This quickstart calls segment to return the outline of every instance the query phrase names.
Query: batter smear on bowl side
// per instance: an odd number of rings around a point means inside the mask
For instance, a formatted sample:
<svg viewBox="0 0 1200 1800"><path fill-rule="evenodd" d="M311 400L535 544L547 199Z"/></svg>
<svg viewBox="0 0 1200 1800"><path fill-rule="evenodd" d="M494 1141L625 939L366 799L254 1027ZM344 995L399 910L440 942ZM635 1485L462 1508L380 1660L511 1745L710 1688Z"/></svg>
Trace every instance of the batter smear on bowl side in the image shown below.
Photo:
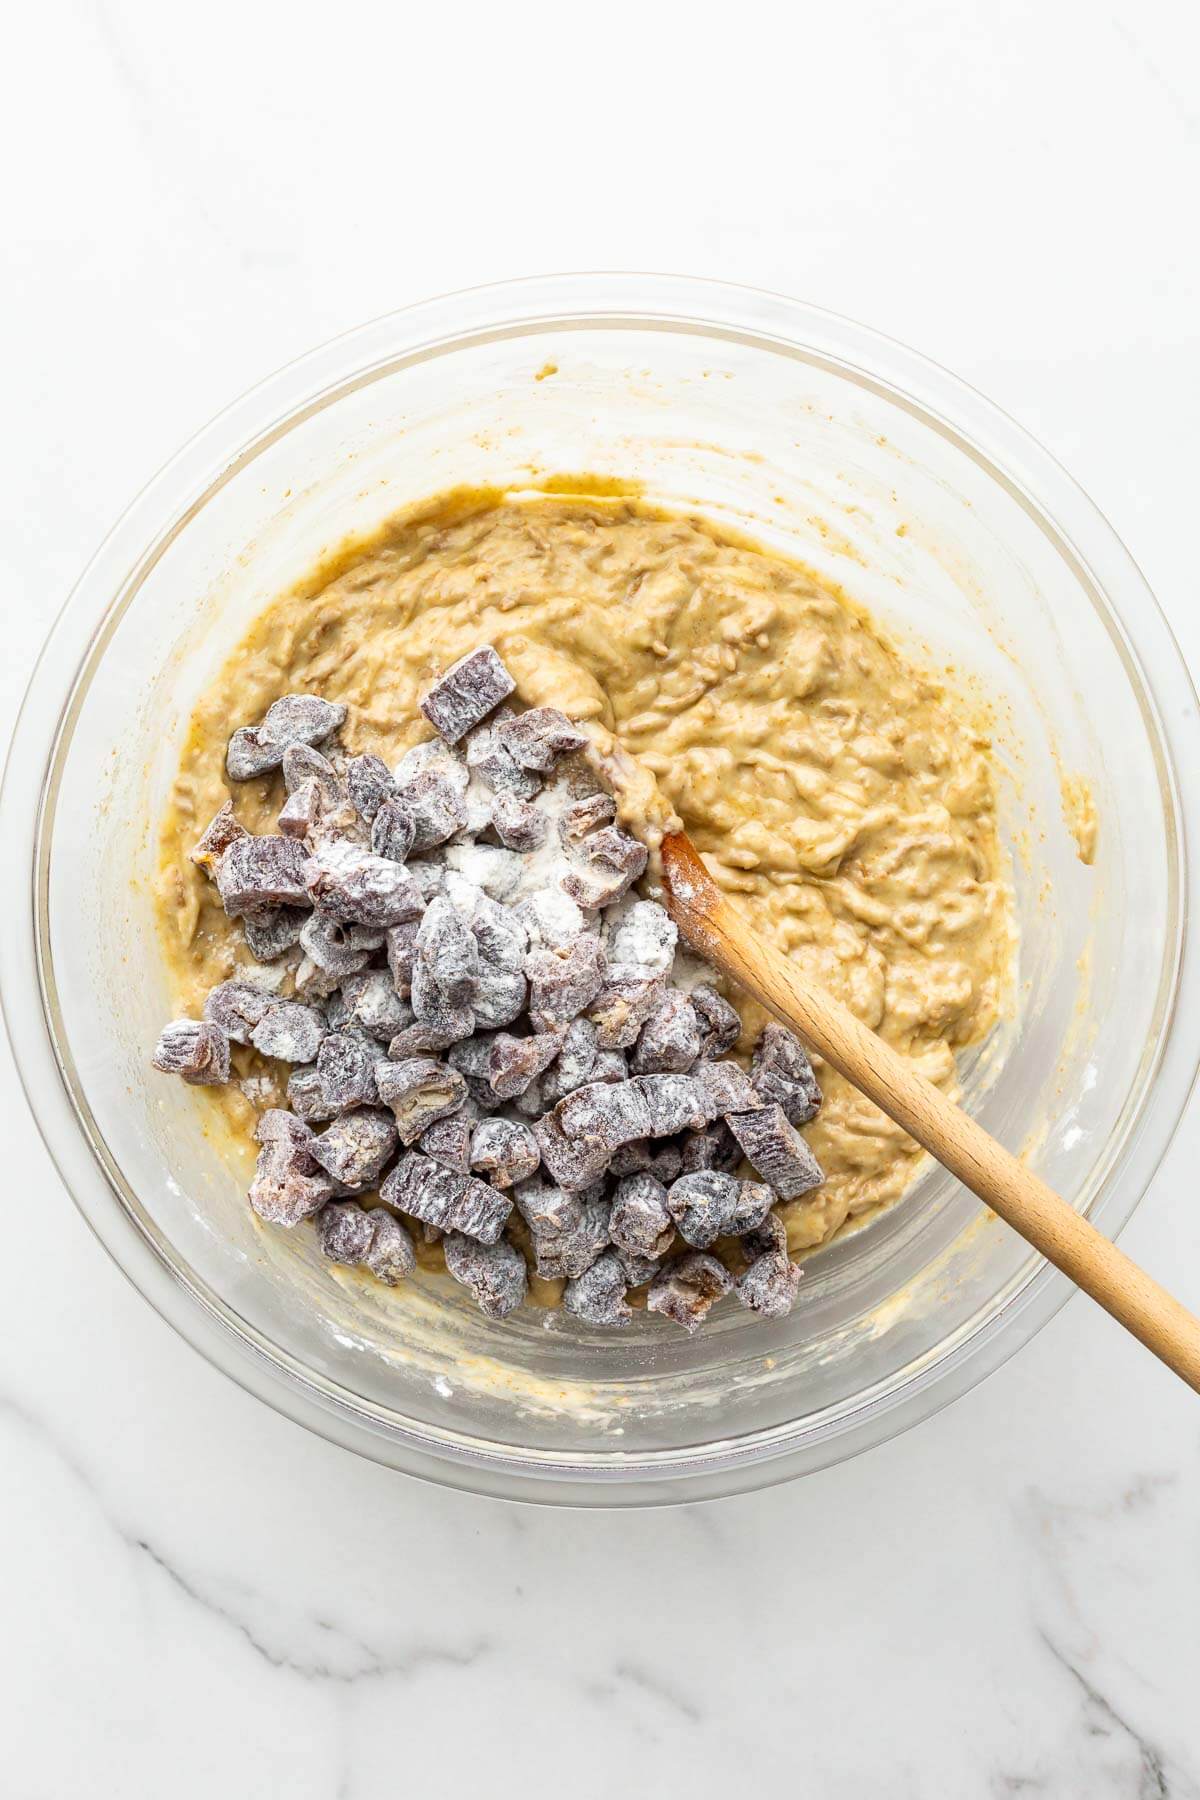
<svg viewBox="0 0 1200 1800"><path fill-rule="evenodd" d="M259 1150L250 1203L271 1226L316 1228L326 1254L394 1285L420 1264L446 1268L494 1318L525 1301L561 1305L590 1325L622 1325L640 1303L693 1330L728 1291L768 1318L790 1310L800 1275L793 1255L900 1196L915 1174L918 1148L830 1068L813 1069L799 1042L676 946L674 927L653 897L653 850L677 818L760 929L947 1090L956 1086L955 1056L994 1024L1014 945L988 742L855 609L806 570L690 519L631 504L461 497L386 532L266 609L195 712L162 836L161 921L180 1018L164 1032L155 1060L194 1083Z"/></svg>

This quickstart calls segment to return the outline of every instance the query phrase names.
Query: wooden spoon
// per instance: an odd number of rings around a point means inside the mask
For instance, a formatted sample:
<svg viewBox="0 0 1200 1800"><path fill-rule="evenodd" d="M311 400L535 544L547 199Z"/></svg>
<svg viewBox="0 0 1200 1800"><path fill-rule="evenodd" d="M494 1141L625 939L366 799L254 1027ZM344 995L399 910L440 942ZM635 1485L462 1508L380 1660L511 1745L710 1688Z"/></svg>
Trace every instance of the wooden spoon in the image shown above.
<svg viewBox="0 0 1200 1800"><path fill-rule="evenodd" d="M1066 1274L1196 1391L1200 1390L1200 1321L907 1061L837 1001L807 980L798 966L764 940L721 893L686 833L665 835L661 849L669 912L688 942L799 1035L1041 1253Z"/></svg>

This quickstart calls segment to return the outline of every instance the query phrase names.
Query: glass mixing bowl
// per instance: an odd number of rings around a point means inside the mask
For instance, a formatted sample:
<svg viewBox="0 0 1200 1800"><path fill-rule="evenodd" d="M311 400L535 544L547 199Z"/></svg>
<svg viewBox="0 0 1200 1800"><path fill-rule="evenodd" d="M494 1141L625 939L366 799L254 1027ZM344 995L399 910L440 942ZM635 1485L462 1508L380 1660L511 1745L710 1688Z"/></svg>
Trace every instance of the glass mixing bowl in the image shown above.
<svg viewBox="0 0 1200 1800"><path fill-rule="evenodd" d="M16 730L1 803L7 868L0 953L6 1014L31 1104L65 1182L102 1243L164 1317L233 1378L306 1426L394 1467L492 1494L578 1504L642 1504L725 1494L809 1471L895 1433L961 1392L1028 1339L1064 1299L1068 1285L940 1169L929 1166L901 1206L814 1257L792 1319L765 1326L728 1304L694 1341L649 1315L611 1337L532 1311L489 1325L445 1279L383 1290L318 1262L311 1236L258 1229L244 1201L246 1162L212 1128L203 1095L151 1073L146 1056L170 1004L151 912L156 827L194 700L263 603L345 538L455 484L568 488L582 472L745 529L841 582L911 653L983 686L995 705L1022 960L1009 1016L964 1069L965 1099L986 1126L1109 1233L1123 1225L1149 1180L1184 1105L1198 1057L1194 828L1200 756L1194 695L1175 645L1135 565L1081 491L1021 430L941 369L857 326L781 297L671 277L579 276L536 280L439 299L365 326L269 379L198 435L137 500L87 569L48 642ZM1069 827L1088 785L1100 819L1095 863L1084 866Z"/></svg>

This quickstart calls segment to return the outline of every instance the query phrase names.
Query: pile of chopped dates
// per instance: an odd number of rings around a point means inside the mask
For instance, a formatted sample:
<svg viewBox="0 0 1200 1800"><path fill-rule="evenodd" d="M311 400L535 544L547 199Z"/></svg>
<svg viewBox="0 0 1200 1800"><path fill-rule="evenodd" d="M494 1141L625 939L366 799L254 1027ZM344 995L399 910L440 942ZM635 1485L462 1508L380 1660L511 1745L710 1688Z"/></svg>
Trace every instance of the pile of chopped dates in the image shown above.
<svg viewBox="0 0 1200 1800"><path fill-rule="evenodd" d="M646 867L647 849L615 824L615 806L579 754L587 738L560 710L506 706L515 684L494 650L485 645L450 667L420 704L438 736L411 749L394 771L373 754L349 756L335 744L347 708L304 693L276 700L260 724L234 731L226 761L233 782L281 774L287 795L275 835L248 835L226 802L193 852L264 971L243 970L208 994L202 1018L168 1024L154 1054L154 1066L198 1085L230 1081L232 1043L289 1064L288 1108L262 1111L250 1204L264 1221L287 1228L313 1217L324 1254L394 1285L414 1268L413 1223L490 1318L502 1318L525 1300L528 1268L563 1282L562 1306L592 1327L627 1324L629 1290L646 1289L645 1304L692 1332L730 1289L754 1313L773 1319L791 1310L799 1279L775 1205L818 1187L823 1174L796 1127L816 1115L821 1096L805 1051L789 1031L768 1024L747 1071L726 1056L739 1037L739 1016L711 985L676 970L676 928L661 905L630 892ZM711 1250L739 1245L730 1267Z"/></svg>

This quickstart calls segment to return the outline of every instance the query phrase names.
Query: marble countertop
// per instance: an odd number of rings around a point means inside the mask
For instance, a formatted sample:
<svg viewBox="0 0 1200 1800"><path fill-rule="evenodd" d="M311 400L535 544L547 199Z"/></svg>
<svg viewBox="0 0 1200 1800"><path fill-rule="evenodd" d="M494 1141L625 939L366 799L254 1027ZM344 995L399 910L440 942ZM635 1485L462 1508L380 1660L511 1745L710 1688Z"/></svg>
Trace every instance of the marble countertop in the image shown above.
<svg viewBox="0 0 1200 1800"><path fill-rule="evenodd" d="M1200 1419L1195 1398L1081 1298L981 1388L901 1440L805 1482L719 1505L648 1514L564 1515L475 1500L395 1477L308 1436L235 1388L174 1337L109 1264L73 1209L34 1131L6 1046L0 1053L0 1109L9 1204L0 1337L0 1703L5 1793L15 1799L288 1794L291 1800L567 1791L580 1800L616 1790L850 1796L1200 1795L1197 1633ZM1128 540L1198 669L1195 418L1200 408L1200 238L1191 222L1200 172L1200 24L1177 0L1009 0L738 7L733 15L616 2L594 17L536 4L424 15L352 0L310 25L254 0L186 12L140 0L49 0L22 10L3 117L3 309L7 341L0 716L6 730L47 626L95 543L135 490L196 426L263 372L360 319L444 288L554 267L666 267L778 287L864 319L935 356L1005 406L1063 459ZM1124 1240L1130 1252L1200 1307L1200 1110L1193 1109Z"/></svg>

